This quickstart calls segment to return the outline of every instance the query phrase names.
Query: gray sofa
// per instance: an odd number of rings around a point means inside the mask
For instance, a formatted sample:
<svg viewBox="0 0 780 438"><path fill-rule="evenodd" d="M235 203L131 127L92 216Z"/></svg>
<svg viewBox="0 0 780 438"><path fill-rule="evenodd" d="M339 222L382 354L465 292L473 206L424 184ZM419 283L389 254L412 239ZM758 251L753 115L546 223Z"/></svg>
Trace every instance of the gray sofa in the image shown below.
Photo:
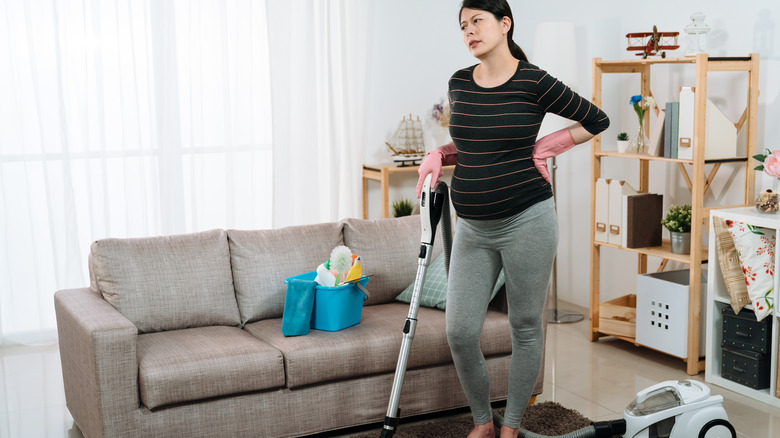
<svg viewBox="0 0 780 438"><path fill-rule="evenodd" d="M67 406L85 437L162 437L183 436L266 437L299 436L382 421L386 410L408 305L394 298L415 279L420 233L419 215L405 218L368 221L349 218L339 222L256 231L219 230L183 235L134 239L106 239L93 242L90 255L91 287L58 291L54 298ZM285 296L284 278L310 271L328 258L333 247L344 244L362 257L371 295L363 307L361 323L337 332L313 330L305 336L283 337L281 327ZM445 333L444 311L421 307L400 404L403 417L467 406L450 355ZM505 399L511 343L508 322L503 310L489 309L481 343L491 375L491 397L495 400ZM536 392L541 392L542 376L540 372Z"/></svg>

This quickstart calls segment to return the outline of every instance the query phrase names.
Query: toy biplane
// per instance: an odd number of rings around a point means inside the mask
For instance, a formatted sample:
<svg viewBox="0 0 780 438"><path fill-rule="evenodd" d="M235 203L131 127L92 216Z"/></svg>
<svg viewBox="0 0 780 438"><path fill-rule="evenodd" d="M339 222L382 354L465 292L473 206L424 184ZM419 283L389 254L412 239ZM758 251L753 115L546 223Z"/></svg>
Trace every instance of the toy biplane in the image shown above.
<svg viewBox="0 0 780 438"><path fill-rule="evenodd" d="M666 50L674 50L680 47L677 40L680 32L658 32L655 25L652 32L645 32L629 33L625 35L628 40L627 51L638 51L637 56L642 56L643 60L650 56L655 56L660 54L662 58L666 57Z"/></svg>

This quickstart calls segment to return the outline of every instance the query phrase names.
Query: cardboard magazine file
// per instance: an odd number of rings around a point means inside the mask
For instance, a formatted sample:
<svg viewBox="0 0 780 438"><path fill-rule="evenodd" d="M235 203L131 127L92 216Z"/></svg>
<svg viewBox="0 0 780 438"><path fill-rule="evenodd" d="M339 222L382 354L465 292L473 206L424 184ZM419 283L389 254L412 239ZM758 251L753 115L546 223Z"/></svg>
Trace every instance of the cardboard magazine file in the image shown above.
<svg viewBox="0 0 780 438"><path fill-rule="evenodd" d="M612 179L609 184L608 219L608 228L609 232L608 243L616 245L622 245L623 241L623 233L624 231L622 226L623 222L622 216L623 210L622 206L623 196L637 194L636 190L632 188L629 184L624 181Z"/></svg>
<svg viewBox="0 0 780 438"><path fill-rule="evenodd" d="M609 212L608 208L609 194L609 187L610 179L598 178L596 183L595 196L595 213L594 217L595 223L595 236L593 240L604 243L609 243Z"/></svg>
<svg viewBox="0 0 780 438"><path fill-rule="evenodd" d="M695 96L692 87L682 87L680 93L678 123L678 149L677 158L693 160L693 146L694 128L695 120L694 116Z"/></svg>
<svg viewBox="0 0 780 438"><path fill-rule="evenodd" d="M707 99L706 106L705 137L705 160L733 158L737 156L737 128L717 107L711 100ZM678 129L678 151L677 158L691 160L693 159L693 142L695 118L695 89L688 87L683 87L680 93Z"/></svg>
<svg viewBox="0 0 780 438"><path fill-rule="evenodd" d="M622 206L623 210L622 215L623 223L622 246L628 248L642 248L658 246L662 246L662 227L661 223L663 212L663 194L637 194L623 196Z"/></svg>

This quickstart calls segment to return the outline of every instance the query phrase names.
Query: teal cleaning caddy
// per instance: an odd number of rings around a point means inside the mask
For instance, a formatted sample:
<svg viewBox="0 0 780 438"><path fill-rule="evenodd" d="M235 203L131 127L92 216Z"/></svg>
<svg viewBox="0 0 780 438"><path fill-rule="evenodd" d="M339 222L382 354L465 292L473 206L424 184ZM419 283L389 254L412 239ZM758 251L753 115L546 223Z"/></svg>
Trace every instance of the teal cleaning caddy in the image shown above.
<svg viewBox="0 0 780 438"><path fill-rule="evenodd" d="M369 277L362 277L357 282L335 287L316 286L316 290L310 326L313 329L327 331L337 331L358 324L361 318L363 303L368 297L363 291L358 288L358 283L364 290L369 280ZM285 285L291 279L314 281L317 275L316 271L313 271L291 277L285 280Z"/></svg>

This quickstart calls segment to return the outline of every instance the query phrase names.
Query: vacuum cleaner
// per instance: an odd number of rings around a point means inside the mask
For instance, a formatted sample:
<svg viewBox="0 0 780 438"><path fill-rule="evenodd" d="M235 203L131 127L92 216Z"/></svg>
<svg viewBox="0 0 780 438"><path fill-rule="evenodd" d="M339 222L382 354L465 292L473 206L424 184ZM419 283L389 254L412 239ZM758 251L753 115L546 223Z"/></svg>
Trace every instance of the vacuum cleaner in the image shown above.
<svg viewBox="0 0 780 438"><path fill-rule="evenodd" d="M428 266L432 257L436 228L443 214L445 220L442 222L445 272L449 273L449 257L451 253L451 231L449 207L449 197L447 185L441 181L431 190L432 174L428 174L425 178L420 197L421 235L421 244L418 259L418 267L414 283L413 291L408 314L403 327L402 342L396 368L389 404L381 434L381 438L388 438L392 437L400 421L400 410L398 406L409 354L416 329L420 298Z"/></svg>
<svg viewBox="0 0 780 438"><path fill-rule="evenodd" d="M736 431L729 422L723 404L723 398L719 395L711 395L709 387L701 382L689 380L663 382L642 390L626 408L622 419L597 422L576 431L561 435L554 438L580 438L620 436L628 438L736 438ZM445 182L438 182L435 188L431 189L432 174L428 174L424 180L420 200L421 227L422 231L418 267L408 314L403 327L402 342L395 373L390 399L381 434L381 438L392 438L400 422L399 401L409 354L417 323L419 300L432 254L436 228L442 221L445 269L448 274L452 235L450 221L448 188ZM519 438L545 438L549 436L520 429ZM493 410L493 423L499 427L503 424L503 418Z"/></svg>

